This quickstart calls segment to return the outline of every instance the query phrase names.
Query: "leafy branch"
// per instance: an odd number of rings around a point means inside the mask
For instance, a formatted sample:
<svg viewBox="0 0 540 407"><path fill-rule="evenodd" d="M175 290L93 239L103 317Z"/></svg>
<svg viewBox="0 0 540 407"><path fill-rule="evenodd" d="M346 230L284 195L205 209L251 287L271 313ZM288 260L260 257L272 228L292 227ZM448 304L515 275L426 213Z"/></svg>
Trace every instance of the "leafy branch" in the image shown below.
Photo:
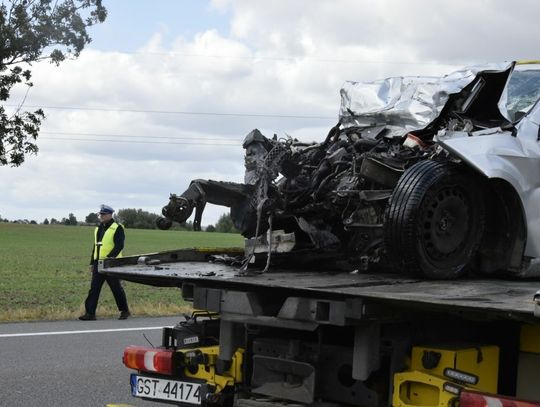
<svg viewBox="0 0 540 407"><path fill-rule="evenodd" d="M87 28L104 21L108 13L100 0L12 0L0 3L0 103L7 101L14 86L22 84L29 88L33 86L30 69L33 63L46 60L58 65L67 58L76 58L91 40ZM26 155L38 153L38 148L36 142L42 122L46 117L41 108L33 112L22 111L22 104L10 115L0 104L0 165L9 165L18 166L23 163Z"/></svg>

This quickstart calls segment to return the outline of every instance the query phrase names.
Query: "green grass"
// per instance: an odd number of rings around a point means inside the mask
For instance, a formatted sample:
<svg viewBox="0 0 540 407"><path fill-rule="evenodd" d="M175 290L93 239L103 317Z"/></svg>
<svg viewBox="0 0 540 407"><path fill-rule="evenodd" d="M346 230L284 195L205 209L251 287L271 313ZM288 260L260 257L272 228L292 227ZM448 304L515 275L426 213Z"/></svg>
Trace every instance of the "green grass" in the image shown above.
<svg viewBox="0 0 540 407"><path fill-rule="evenodd" d="M83 303L89 288L91 274L88 270L93 240L93 227L53 225L27 225L0 223L0 321L69 319L74 318L84 311ZM127 229L125 255L141 254L165 250L193 247L243 247L243 238L236 234ZM158 288L127 282L123 282L132 312L136 315L168 315L178 313L188 308L181 298L180 291L174 288ZM103 287L97 311L98 317L116 315L117 310L109 288L105 283Z"/></svg>

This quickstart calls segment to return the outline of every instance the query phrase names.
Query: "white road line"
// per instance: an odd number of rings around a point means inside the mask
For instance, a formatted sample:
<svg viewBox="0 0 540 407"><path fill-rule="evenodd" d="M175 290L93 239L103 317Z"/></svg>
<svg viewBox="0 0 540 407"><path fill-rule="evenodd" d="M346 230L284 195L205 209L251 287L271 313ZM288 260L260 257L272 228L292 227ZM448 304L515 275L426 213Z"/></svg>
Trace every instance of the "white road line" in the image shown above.
<svg viewBox="0 0 540 407"><path fill-rule="evenodd" d="M68 331L46 332L21 333L7 334L0 334L0 338L21 337L35 336L64 335L76 334L95 333L120 332L125 331L129 331L152 330L163 329L163 325L158 327L142 327L130 328L108 329L86 330Z"/></svg>

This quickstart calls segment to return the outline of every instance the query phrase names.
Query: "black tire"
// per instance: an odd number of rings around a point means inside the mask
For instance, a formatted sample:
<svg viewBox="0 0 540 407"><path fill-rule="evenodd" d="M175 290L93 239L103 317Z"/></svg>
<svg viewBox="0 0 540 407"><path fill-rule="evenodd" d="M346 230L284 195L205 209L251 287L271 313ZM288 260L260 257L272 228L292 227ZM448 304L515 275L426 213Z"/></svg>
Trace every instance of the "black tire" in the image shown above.
<svg viewBox="0 0 540 407"><path fill-rule="evenodd" d="M171 221L168 219L161 217L160 217L156 219L156 226L161 230L166 230L170 229L172 225L172 221Z"/></svg>
<svg viewBox="0 0 540 407"><path fill-rule="evenodd" d="M388 202L384 218L384 235L386 250L390 261L402 271L435 279L450 279L459 277L466 272L466 267L474 257L483 235L485 210L480 179L471 172L451 163L426 160L415 164L405 171L399 180Z"/></svg>

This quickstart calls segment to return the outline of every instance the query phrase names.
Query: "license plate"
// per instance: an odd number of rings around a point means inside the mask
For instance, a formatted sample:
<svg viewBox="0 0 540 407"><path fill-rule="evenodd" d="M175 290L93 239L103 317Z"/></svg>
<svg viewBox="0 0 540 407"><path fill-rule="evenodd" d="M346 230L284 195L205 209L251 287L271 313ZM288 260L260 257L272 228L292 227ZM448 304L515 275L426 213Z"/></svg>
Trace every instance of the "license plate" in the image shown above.
<svg viewBox="0 0 540 407"><path fill-rule="evenodd" d="M131 374L130 384L131 384L132 395L136 397L142 397L146 398L180 402L195 405L201 405L201 385L197 383L186 382L146 376L135 374Z"/></svg>

